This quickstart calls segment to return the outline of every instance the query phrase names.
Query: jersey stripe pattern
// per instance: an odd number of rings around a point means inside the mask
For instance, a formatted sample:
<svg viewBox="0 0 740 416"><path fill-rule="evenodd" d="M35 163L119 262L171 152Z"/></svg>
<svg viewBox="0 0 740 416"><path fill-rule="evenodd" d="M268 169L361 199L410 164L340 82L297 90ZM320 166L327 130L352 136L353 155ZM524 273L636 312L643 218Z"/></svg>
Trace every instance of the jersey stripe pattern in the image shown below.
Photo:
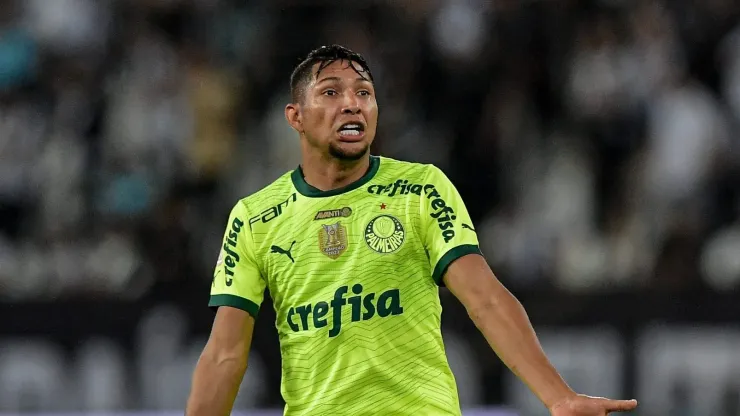
<svg viewBox="0 0 740 416"><path fill-rule="evenodd" d="M266 290L273 299L282 360L281 392L286 403L285 416L322 415L461 415L455 381L447 361L440 328L442 310L439 299L439 286L450 263L466 254L480 254L475 230L459 193L441 170L434 166L372 156L368 172L359 180L343 188L330 191L321 191L306 183L300 168L288 173L260 191L237 202L230 215L213 277L209 307L229 306L242 309L256 317Z"/></svg>

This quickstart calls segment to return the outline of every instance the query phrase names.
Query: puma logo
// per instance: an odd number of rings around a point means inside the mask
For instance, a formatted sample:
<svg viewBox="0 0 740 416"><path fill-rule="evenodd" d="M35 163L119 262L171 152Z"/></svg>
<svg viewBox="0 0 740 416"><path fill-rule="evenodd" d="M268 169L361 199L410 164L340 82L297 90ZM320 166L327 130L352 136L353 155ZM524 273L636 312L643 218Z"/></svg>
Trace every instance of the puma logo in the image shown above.
<svg viewBox="0 0 740 416"><path fill-rule="evenodd" d="M462 228L465 228L470 230L474 232L475 232L475 229L471 227L471 226L464 223L461 224Z"/></svg>
<svg viewBox="0 0 740 416"><path fill-rule="evenodd" d="M275 253L282 254L286 255L291 261L292 263L296 263L295 262L291 254L291 250L296 242L295 240L291 243L290 247L286 250L276 245L272 245L271 248L271 253Z"/></svg>

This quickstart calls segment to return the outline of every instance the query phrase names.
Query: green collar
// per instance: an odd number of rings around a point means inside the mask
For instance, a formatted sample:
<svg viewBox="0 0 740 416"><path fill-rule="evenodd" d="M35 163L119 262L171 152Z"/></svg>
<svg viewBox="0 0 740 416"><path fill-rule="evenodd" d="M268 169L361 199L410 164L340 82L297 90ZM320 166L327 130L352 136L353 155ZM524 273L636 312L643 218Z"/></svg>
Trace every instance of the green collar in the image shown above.
<svg viewBox="0 0 740 416"><path fill-rule="evenodd" d="M370 165L368 171L358 180L343 187L326 191L321 190L312 186L306 182L300 165L295 169L291 175L292 181L297 191L304 196L309 197L325 197L334 196L357 189L367 183L374 177L378 170L380 165L380 158L376 156L370 156Z"/></svg>

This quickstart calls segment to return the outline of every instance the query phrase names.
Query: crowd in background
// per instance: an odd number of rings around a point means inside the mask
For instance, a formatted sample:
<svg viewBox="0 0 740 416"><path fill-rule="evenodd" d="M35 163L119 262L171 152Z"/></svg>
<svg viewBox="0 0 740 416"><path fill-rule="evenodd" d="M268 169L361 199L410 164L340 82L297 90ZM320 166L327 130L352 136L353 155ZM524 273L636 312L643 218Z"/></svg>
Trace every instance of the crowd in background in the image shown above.
<svg viewBox="0 0 740 416"><path fill-rule="evenodd" d="M300 163L298 138L284 120L283 107L289 100L288 78L292 69L308 51L323 44L340 43L365 55L375 73L381 121L374 154L439 165L456 184L472 215L484 253L499 277L516 290L611 291L731 290L740 287L740 107L740 2L729 0L656 0L548 1L424 0L344 2L339 10L326 1L162 0L0 0L0 298L13 301L97 297L135 300L163 286L185 290L207 290L229 209L235 201L261 188Z"/></svg>

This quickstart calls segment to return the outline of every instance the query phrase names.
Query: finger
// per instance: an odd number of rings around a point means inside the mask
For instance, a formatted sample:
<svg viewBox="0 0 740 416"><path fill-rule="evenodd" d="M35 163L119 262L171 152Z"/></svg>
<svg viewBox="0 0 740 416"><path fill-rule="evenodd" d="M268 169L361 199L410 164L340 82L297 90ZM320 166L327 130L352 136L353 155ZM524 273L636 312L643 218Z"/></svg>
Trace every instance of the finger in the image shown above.
<svg viewBox="0 0 740 416"><path fill-rule="evenodd" d="M608 412L614 412L629 411L635 409L637 406L637 401L633 399L631 400L614 400L606 399L604 404L605 408Z"/></svg>

